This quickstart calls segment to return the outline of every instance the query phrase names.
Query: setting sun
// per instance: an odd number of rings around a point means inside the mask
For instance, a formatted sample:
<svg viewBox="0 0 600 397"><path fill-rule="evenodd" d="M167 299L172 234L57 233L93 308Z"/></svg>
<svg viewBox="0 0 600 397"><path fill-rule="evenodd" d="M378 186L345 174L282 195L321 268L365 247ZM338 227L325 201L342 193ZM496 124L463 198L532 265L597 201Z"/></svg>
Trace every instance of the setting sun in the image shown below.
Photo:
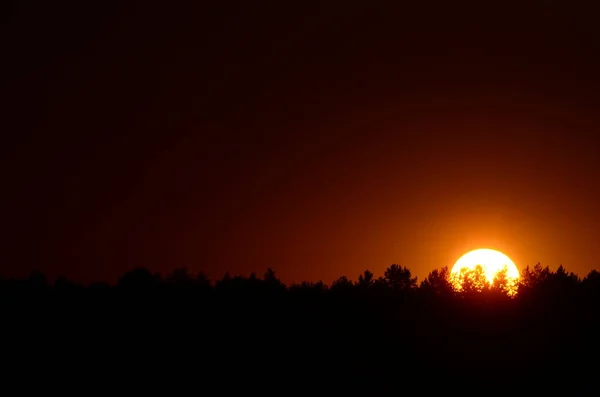
<svg viewBox="0 0 600 397"><path fill-rule="evenodd" d="M514 284L519 277L519 272L517 267L511 259L506 255L498 251L490 249L478 249L469 252L458 259L454 266L452 267L451 274L454 278L454 286L458 289L462 288L464 280L461 276L468 272L472 272L476 270L477 266L481 266L485 279L491 286L494 282L494 280L504 269L506 272L505 277L509 294L515 294Z"/></svg>

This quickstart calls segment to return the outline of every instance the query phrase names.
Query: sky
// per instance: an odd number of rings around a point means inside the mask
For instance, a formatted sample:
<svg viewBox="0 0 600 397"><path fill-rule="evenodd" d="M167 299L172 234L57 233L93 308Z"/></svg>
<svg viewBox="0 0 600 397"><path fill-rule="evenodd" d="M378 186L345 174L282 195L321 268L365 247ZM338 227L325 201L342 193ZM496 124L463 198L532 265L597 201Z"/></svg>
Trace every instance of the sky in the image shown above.
<svg viewBox="0 0 600 397"><path fill-rule="evenodd" d="M0 40L1 218L0 275L23 276L34 270L83 282L113 281L130 268L142 266L163 274L182 266L218 279L225 273L245 275L272 267L286 284L305 280L330 282L343 274L354 279L367 268L379 275L393 262L409 268L421 279L436 267L450 266L468 250L485 247L504 251L520 268L537 263L555 268L561 264L582 277L598 266L600 229L599 190L599 66L595 14L570 2L421 2L415 5L374 1L357 5L346 2L198 2L194 4L150 1L52 2L11 0L2 7Z"/></svg>

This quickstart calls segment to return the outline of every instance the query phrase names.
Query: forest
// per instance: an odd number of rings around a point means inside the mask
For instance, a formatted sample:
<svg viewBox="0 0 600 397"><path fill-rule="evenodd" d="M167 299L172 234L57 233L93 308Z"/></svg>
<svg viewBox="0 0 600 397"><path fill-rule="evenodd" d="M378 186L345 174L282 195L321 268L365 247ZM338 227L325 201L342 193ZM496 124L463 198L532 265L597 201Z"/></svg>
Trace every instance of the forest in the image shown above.
<svg viewBox="0 0 600 397"><path fill-rule="evenodd" d="M103 376L104 382L120 374L130 380L133 372L155 379L176 376L178 387L188 382L211 383L223 378L225 390L257 388L264 393L280 390L319 390L332 387L339 392L365 390L371 395L387 395L418 386L429 387L424 373L455 381L469 376L502 387L507 377L515 380L520 376L530 380L556 373L552 386L567 381L569 373L581 380L586 372L597 369L600 349L600 273L594 270L582 279L561 266L556 271L538 264L521 270L516 294L507 293L506 282L500 274L491 284L478 271L462 272L461 288L456 288L448 267L435 270L419 282L408 268L393 264L378 278L368 269L353 280L344 275L329 285L315 281L285 286L270 267L261 278L255 274L245 277L226 274L219 280L211 281L203 273L192 274L184 267L163 276L139 267L127 272L113 285L102 283L80 285L60 277L50 283L42 273L34 272L26 279L1 279L0 300L5 359L14 352L13 368L38 369L90 376ZM54 357L56 362L49 367L47 357Z"/></svg>

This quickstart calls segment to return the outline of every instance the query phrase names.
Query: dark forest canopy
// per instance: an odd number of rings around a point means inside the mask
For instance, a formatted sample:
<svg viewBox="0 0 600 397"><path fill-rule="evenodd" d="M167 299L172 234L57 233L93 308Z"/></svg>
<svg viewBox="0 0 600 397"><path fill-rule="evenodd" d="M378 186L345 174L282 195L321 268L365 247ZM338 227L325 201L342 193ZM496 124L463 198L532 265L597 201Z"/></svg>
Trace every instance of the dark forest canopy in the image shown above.
<svg viewBox="0 0 600 397"><path fill-rule="evenodd" d="M233 380L222 387L228 390L258 387L250 380L268 376L275 382L259 386L262 393L277 392L281 387L300 388L307 391L331 388L339 393L362 390L369 395L387 395L407 390L406 379L426 375L443 379L471 374L478 381L499 382L494 389L511 388L513 384L499 381L507 371L540 389L581 382L580 375L589 367L587 363L600 353L600 273L592 271L583 279L561 267L554 271L539 264L522 270L518 295L510 297L503 290L501 276L491 285L476 279L478 273L459 293L452 287L448 268L434 270L421 282L404 266L392 265L378 278L368 269L353 280L343 275L329 286L319 281L285 285L270 268L263 275L233 276L228 273L212 283L203 273L191 274L183 267L163 276L138 267L124 274L114 286L103 282L83 286L60 277L51 283L42 273L34 273L27 279L3 279L0 283L0 314L6 339L12 342L5 351L7 357L60 357L72 373L100 374L110 362L110 372L138 370L161 379L178 379L172 387L209 382L225 375ZM562 375L550 384L537 381L555 372ZM104 376L103 383L117 380Z"/></svg>
<svg viewBox="0 0 600 397"><path fill-rule="evenodd" d="M461 297L474 293L494 293L498 295L506 295L506 271L500 271L492 283L487 281L480 266L472 271L463 271L460 275L461 289L452 288L453 279L448 267L432 270L425 279L419 281L407 267L391 264L379 278L370 270L366 270L354 280L345 275L340 276L329 285L320 281L315 282L307 281L286 285L279 279L272 268L267 268L262 278L253 273L246 277L239 275L233 276L227 271L221 279L211 280L201 271L194 275L185 267L178 268L164 276L159 273L153 273L142 267L135 268L123 274L115 285L99 282L84 285L76 283L64 277L58 277L52 283L42 272L33 271L28 278L22 279L0 278L0 284L4 292L18 290L35 290L52 289L56 290L105 289L115 288L125 290L153 289L165 287L192 288L219 291L230 289L251 291L256 289L276 287L282 291L291 291L310 290L335 292L368 291L416 293ZM552 291L557 294L563 294L567 291L592 291L600 288L600 273L595 269L582 278L560 266L555 271L538 263L532 267L528 266L521 271L520 278L516 284L519 293L526 294Z"/></svg>

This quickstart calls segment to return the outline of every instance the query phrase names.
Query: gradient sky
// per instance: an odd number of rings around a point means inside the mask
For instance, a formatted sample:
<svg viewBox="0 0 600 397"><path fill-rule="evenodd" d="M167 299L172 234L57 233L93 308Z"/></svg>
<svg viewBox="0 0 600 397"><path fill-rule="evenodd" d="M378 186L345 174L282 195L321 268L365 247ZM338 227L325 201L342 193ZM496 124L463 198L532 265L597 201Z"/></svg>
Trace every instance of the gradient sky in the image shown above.
<svg viewBox="0 0 600 397"><path fill-rule="evenodd" d="M0 155L2 185L0 274L25 275L34 269L80 281L113 280L125 271L139 265L164 273L181 266L220 278L226 270L244 275L273 267L285 282L321 279L328 282L343 274L355 279L367 267L379 275L393 262L409 267L421 279L434 268L453 264L464 252L481 247L500 249L522 267L540 262L555 268L560 264L582 276L599 265L600 240L599 89L598 30L594 12L577 9L569 2L438 2L408 7L395 2L365 2L361 7L339 2L232 2L227 5L176 5L154 2L74 2L10 1L1 17L0 129L4 135Z"/></svg>

